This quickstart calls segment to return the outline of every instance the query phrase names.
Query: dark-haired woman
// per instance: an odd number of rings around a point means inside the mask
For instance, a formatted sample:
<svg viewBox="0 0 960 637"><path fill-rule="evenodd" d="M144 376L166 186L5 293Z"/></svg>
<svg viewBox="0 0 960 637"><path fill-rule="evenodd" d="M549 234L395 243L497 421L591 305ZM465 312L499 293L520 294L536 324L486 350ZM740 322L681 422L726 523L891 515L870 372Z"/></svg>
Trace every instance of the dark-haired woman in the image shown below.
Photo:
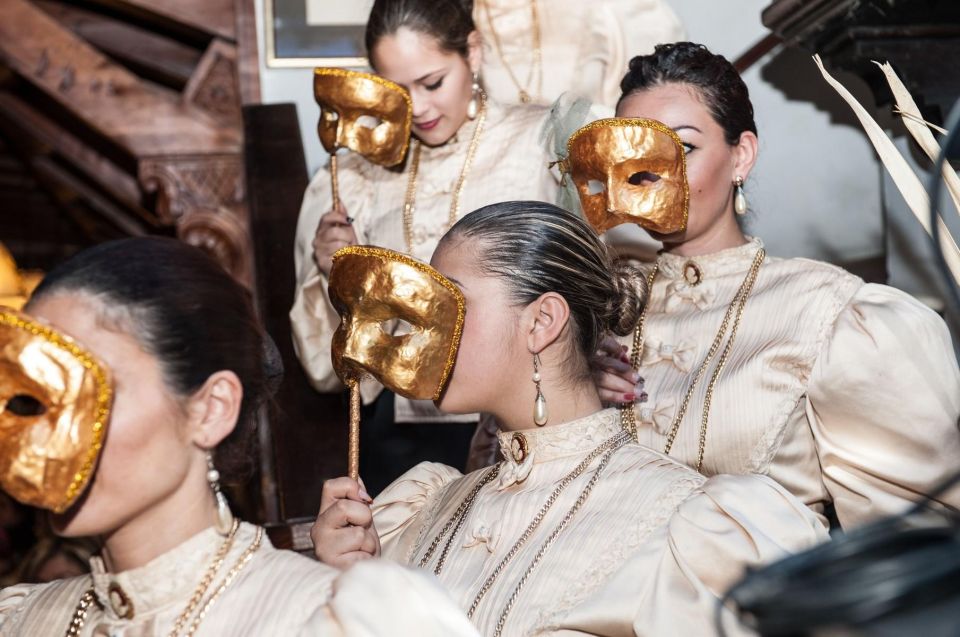
<svg viewBox="0 0 960 637"><path fill-rule="evenodd" d="M318 558L335 565L376 554L435 572L484 635L601 635L611 637L713 634L717 599L744 568L825 539L825 531L813 513L771 480L758 476L720 476L709 479L652 449L637 445L621 426L616 409L603 409L590 372L589 359L606 329L627 334L636 322L643 300L634 270L613 267L606 247L579 216L542 202L511 202L487 206L462 218L439 244L432 265L462 288L467 307L459 353L438 408L454 413L491 412L503 426L498 438L505 461L465 475L448 466L422 462L391 485L369 506L357 482L343 477L326 483L313 535Z"/></svg>
<svg viewBox="0 0 960 637"><path fill-rule="evenodd" d="M682 234L654 237L664 243L664 251L647 273L651 293L646 311L633 334L607 346L602 366L621 375L604 374L599 381L604 399L620 402L633 385L636 372L645 379L648 401L634 408L640 441L707 474L758 472L772 477L821 515L831 504L844 528L902 510L953 472L960 457L960 376L947 328L937 315L904 292L883 285L869 284L837 267L808 259L781 259L768 256L760 239L744 235L736 218L747 209L743 188L757 157L757 132L747 88L728 60L695 43L657 46L655 54L634 58L623 81L618 116L658 119L675 130L686 145L691 196L688 228ZM943 497L949 504L960 505L960 490ZM618 360L620 355L633 357L637 370Z"/></svg>
<svg viewBox="0 0 960 637"><path fill-rule="evenodd" d="M267 390L263 335L246 292L201 251L171 239L142 238L110 243L85 251L50 272L27 304L29 314L72 338L110 369L114 380L114 398L102 454L88 489L66 512L52 516L54 530L64 537L95 536L102 541L102 553L91 560L91 574L40 585L16 585L0 592L0 635L149 636L172 635L394 635L406 628L418 634L474 634L465 619L431 584L387 564L375 564L343 574L291 552L274 549L259 527L235 519L217 494L220 471L229 472L247 453L253 414Z"/></svg>
<svg viewBox="0 0 960 637"><path fill-rule="evenodd" d="M355 155L343 157L339 169L339 186L343 209L333 210L328 171L320 170L306 192L298 224L296 250L297 294L290 314L297 353L315 389L334 392L343 388L330 363L330 341L339 319L327 296L327 280L333 252L347 244L371 244L404 252L428 261L441 236L464 212L492 202L522 198L556 202L560 192L558 174L547 167L553 157L549 131L545 130L549 110L541 106L502 106L486 98L478 82L482 55L480 38L465 2L458 0L376 0L366 28L366 44L373 67L379 74L410 90L413 106L413 138L406 162L400 169L384 169ZM369 381L360 385L364 401L373 413L365 414L362 447L365 482L374 494L416 461L432 459L462 467L477 416L444 417L427 401L412 402L383 391L381 385ZM573 119L586 120L586 109Z"/></svg>

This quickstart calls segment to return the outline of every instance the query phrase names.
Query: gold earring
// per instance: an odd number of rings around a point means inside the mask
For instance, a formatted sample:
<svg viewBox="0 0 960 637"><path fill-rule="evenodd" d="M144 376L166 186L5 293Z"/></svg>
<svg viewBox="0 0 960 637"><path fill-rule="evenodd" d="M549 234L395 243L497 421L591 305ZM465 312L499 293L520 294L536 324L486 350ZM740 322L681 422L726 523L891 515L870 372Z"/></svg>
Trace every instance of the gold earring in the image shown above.
<svg viewBox="0 0 960 637"><path fill-rule="evenodd" d="M744 215L747 211L747 202L743 188L744 181L741 176L737 176L734 181L735 188L734 203L734 208L737 215Z"/></svg>
<svg viewBox="0 0 960 637"><path fill-rule="evenodd" d="M480 99L480 94L479 75L477 72L473 72L472 95L467 107L467 116L470 120L474 120L478 116L480 107L479 103Z"/></svg>
<svg viewBox="0 0 960 637"><path fill-rule="evenodd" d="M540 364L539 354L534 354L533 359L534 371L532 379L536 386L536 395L533 413L534 424L541 427L547 423L548 417L547 403L541 389L541 376L539 372Z"/></svg>
<svg viewBox="0 0 960 637"><path fill-rule="evenodd" d="M206 459L208 470L206 476L208 482L215 497L217 509L217 518L216 529L219 534L223 536L229 536L234 526L234 518L226 498L222 491L219 483L220 475L213 462L212 454L208 451L206 454Z"/></svg>

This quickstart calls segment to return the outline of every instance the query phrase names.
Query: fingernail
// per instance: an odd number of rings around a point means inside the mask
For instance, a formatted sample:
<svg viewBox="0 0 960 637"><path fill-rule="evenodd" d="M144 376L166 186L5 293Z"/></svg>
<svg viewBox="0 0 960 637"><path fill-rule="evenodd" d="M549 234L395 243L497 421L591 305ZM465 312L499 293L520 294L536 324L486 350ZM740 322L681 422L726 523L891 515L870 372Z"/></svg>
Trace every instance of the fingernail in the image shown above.
<svg viewBox="0 0 960 637"><path fill-rule="evenodd" d="M632 377L633 380L636 385L641 386L645 383L644 379L640 375L638 372L633 372Z"/></svg>
<svg viewBox="0 0 960 637"><path fill-rule="evenodd" d="M373 500L371 496L363 489L362 488L359 492L360 497L368 502L372 502Z"/></svg>
<svg viewBox="0 0 960 637"><path fill-rule="evenodd" d="M625 402L634 402L636 399L636 395L633 393L626 393L622 395Z"/></svg>
<svg viewBox="0 0 960 637"><path fill-rule="evenodd" d="M620 359L623 362L628 364L631 362L629 357L625 354L621 354Z"/></svg>

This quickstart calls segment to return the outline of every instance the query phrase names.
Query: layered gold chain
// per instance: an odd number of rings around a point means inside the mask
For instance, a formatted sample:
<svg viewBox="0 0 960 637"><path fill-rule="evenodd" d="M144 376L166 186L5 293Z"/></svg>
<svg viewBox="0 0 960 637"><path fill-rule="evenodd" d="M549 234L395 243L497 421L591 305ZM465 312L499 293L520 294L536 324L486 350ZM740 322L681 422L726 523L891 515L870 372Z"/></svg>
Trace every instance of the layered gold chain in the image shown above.
<svg viewBox="0 0 960 637"><path fill-rule="evenodd" d="M255 539L244 551L216 589L205 601L204 596L232 547L240 523L235 521L232 529L219 548L214 558L194 592L186 607L177 618L169 637L177 637L195 611L199 610L183 635L189 637L194 634L209 610L261 546L263 534L263 527L257 527ZM89 609L96 601L96 595L93 589L89 589L80 599L66 633L66 637L78 637L86 621Z"/></svg>
<svg viewBox="0 0 960 637"><path fill-rule="evenodd" d="M487 115L486 96L481 92L479 96L481 104L475 127L460 174L454 188L446 231L455 224L459 217L460 211L460 201L479 143L484 127ZM415 140L413 146L406 193L403 210L403 223L404 237L408 254L413 255L413 220L415 212L416 193L422 144L419 140Z"/></svg>
<svg viewBox="0 0 960 637"><path fill-rule="evenodd" d="M494 26L488 0L482 0L481 4L494 47L501 62L512 82L518 91L518 95L521 102L526 104L538 99L542 96L543 76L542 43L542 36L537 4L537 0L530 0L533 58L526 82L521 85L513 69L504 55L501 41L499 35ZM536 95L532 96L530 92L535 75L537 79Z"/></svg>
<svg viewBox="0 0 960 637"><path fill-rule="evenodd" d="M498 578L534 533L565 489L589 467L598 456L602 456L599 465L573 505L543 543L532 561L519 579L507 603L501 612L494 635L498 637L501 633L507 618L524 586L546 552L584 504L614 452L632 439L627 432L620 432L601 444L587 455L584 460L561 480L522 534L484 582L467 612L468 617L472 617L482 600ZM471 491L442 528L419 563L420 568L425 567L443 538L450 533L434 571L436 575L440 574L446 557L482 488L497 476L503 463L501 462L490 469Z"/></svg>
<svg viewBox="0 0 960 637"><path fill-rule="evenodd" d="M701 471L704 458L709 415L716 384L729 357L740 324L747 299L751 292L766 255L764 248L760 248L757 252L744 280L734 296L724 315L719 329L703 361L697 370L685 394L678 411L671 423L663 453L669 455L694 392L714 359L729 329L730 334L708 383L701 418L698 453L695 469ZM632 368L638 370L644 344L644 330L649 304L644 307L634 333L630 361ZM634 404L621 407L621 421L625 430L635 437L637 436L637 424ZM654 281L659 270L659 261L651 270L647 280L647 289L652 293Z"/></svg>

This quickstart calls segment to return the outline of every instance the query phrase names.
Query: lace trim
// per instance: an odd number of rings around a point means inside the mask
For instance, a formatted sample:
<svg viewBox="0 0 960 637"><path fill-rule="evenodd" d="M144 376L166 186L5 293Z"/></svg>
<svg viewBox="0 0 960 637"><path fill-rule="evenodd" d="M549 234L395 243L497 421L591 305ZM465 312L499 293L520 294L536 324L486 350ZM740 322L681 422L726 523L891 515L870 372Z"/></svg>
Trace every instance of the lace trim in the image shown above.
<svg viewBox="0 0 960 637"><path fill-rule="evenodd" d="M593 568L582 576L574 579L574 583L551 609L541 611L536 623L537 633L559 631L562 623L572 610L598 589L616 569L622 567L632 554L636 552L652 533L666 524L682 503L707 480L704 476L685 474L674 482L656 499L656 511L650 515L650 509L646 509L646 513L636 526L636 532L627 538L618 538L618 542L598 560Z"/></svg>
<svg viewBox="0 0 960 637"><path fill-rule="evenodd" d="M685 265L690 262L695 263L701 271L705 281L721 276L747 271L758 251L764 244L759 238L748 237L748 243L743 245L710 254L691 257L686 257L663 252L659 258L661 276L668 279L683 279Z"/></svg>
<svg viewBox="0 0 960 637"><path fill-rule="evenodd" d="M748 457L748 461L742 469L742 473L756 473L767 475L771 464L779 449L786 434L786 425L800 401L804 399L807 393L810 375L828 337L832 332L840 314L850 303L853 297L863 284L862 280L844 272L849 278L830 290L833 297L820 325L816 337L809 345L806 352L798 358L798 366L804 370L800 377L802 384L798 390L788 392L776 410L770 426L759 439Z"/></svg>
<svg viewBox="0 0 960 637"><path fill-rule="evenodd" d="M524 430L520 432L526 439L529 453L534 456L536 463L546 462L558 458L570 455L585 454L620 431L619 412L615 409L605 409L594 414L568 423L536 429ZM502 452L508 464L507 470L517 470L517 463L512 459L511 444L515 432L502 431L497 434Z"/></svg>

